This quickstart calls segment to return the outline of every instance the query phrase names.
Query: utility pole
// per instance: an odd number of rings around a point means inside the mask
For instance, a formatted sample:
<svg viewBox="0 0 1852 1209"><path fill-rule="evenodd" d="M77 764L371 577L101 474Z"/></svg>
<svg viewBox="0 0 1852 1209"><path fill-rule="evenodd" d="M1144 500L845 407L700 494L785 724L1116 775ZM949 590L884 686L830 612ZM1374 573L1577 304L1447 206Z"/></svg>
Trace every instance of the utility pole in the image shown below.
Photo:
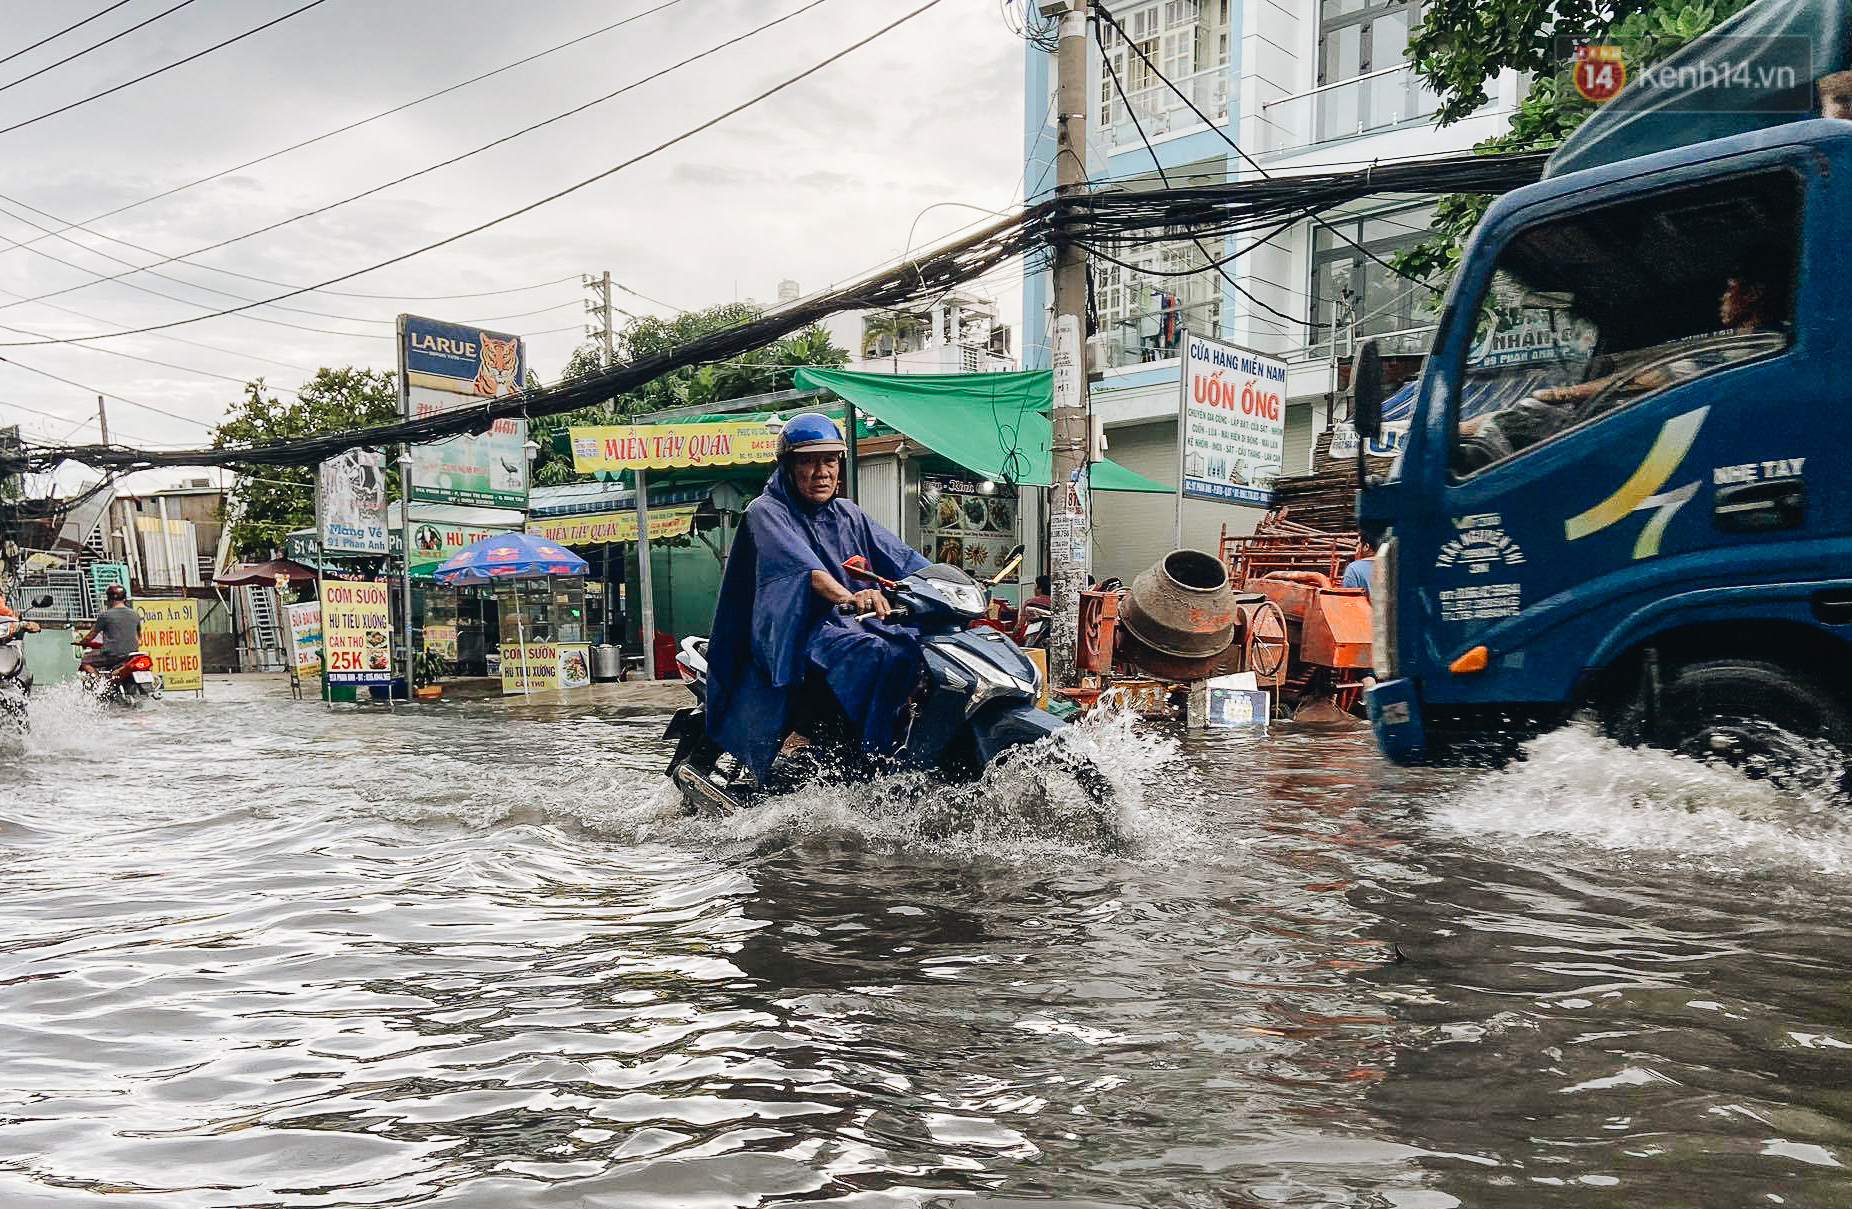
<svg viewBox="0 0 1852 1209"><path fill-rule="evenodd" d="M97 397L97 406L99 422L101 444L106 447L110 443L105 409L104 396L100 394Z"/></svg>
<svg viewBox="0 0 1852 1209"><path fill-rule="evenodd" d="M646 472L638 468L633 474L639 540L635 543L638 565L639 591L639 638L643 656L645 677L653 681L657 674L654 639L655 627L652 563L650 547ZM611 275L605 270L600 277L582 276L582 285L592 293L597 301L586 301L586 312L600 317L602 328L586 327L588 338L601 339L606 369L614 362L614 326ZM608 630L613 601L607 593L603 606ZM608 563L605 574L609 578Z"/></svg>
<svg viewBox="0 0 1852 1209"><path fill-rule="evenodd" d="M1079 232L1073 228L1086 190L1087 30L1089 0L1043 0L1042 16L1058 19L1057 78L1056 201L1059 215L1053 271L1054 329L1052 351L1054 386L1052 469L1049 529L1052 610L1048 646L1050 682L1059 688L1077 685L1076 648L1079 629L1079 594L1084 590L1089 536L1086 486L1088 423L1085 326L1086 304L1085 252L1076 243Z"/></svg>
<svg viewBox="0 0 1852 1209"><path fill-rule="evenodd" d="M582 276L582 286L594 295L595 300L588 300L585 304L586 312L600 317L601 327L594 327L588 324L585 330L588 338L601 340L604 357L603 368L608 368L614 359L614 330L611 275L605 270L600 277Z"/></svg>

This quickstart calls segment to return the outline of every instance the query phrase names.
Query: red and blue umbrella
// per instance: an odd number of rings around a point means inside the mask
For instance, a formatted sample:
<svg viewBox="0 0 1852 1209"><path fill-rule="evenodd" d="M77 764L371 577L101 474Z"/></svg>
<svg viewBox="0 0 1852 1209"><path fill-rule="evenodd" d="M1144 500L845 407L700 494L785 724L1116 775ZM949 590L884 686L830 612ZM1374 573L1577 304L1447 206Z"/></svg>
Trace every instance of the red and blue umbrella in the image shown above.
<svg viewBox="0 0 1852 1209"><path fill-rule="evenodd" d="M448 585L483 584L505 579L524 579L551 576L585 576L589 569L585 560L555 542L519 533L491 535L466 547L443 563L433 574L436 581Z"/></svg>

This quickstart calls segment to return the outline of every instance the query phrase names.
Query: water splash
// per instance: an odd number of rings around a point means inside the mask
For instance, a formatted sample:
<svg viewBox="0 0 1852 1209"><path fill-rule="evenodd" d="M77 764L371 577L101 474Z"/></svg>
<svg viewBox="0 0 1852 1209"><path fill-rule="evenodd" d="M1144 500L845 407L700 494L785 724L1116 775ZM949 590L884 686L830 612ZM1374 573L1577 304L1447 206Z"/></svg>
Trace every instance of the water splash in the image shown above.
<svg viewBox="0 0 1852 1209"><path fill-rule="evenodd" d="M1729 768L1657 749L1624 747L1579 724L1549 733L1527 744L1520 759L1497 771L1471 774L1427 811L1430 819L1460 833L1610 850L1683 856L1736 857L1747 863L1797 864L1830 872L1852 869L1852 828L1845 819L1846 802L1831 793L1789 791L1766 779L1750 779Z"/></svg>
<svg viewBox="0 0 1852 1209"><path fill-rule="evenodd" d="M977 856L1014 861L1057 862L1132 854L1148 839L1168 833L1164 810L1147 801L1148 787L1177 754L1176 744L1139 726L1135 716L1105 710L1082 721L1059 736L1014 753L990 767L974 784L950 785L917 771L898 771L859 781L826 775L797 790L726 817L679 818L680 796L664 781L656 792L606 804L599 821L614 832L634 828L638 838L687 841L744 850L821 840L848 840L884 850L922 850L950 856Z"/></svg>

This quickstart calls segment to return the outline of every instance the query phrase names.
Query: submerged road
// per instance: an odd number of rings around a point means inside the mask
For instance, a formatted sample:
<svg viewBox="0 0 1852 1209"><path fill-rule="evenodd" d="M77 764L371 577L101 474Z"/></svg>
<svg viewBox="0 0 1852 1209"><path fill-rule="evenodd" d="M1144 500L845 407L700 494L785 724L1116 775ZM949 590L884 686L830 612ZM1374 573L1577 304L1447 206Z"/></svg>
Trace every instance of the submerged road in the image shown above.
<svg viewBox="0 0 1852 1209"><path fill-rule="evenodd" d="M35 732L0 756L0 1206L179 1209L262 1206L1250 1206L1824 1205L1852 1202L1851 830L1839 804L1785 800L1766 787L1573 732L1547 737L1506 772L1404 771L1382 763L1362 733L1192 738L1112 723L1092 736L1123 792L1122 847L1071 834L1031 809L1038 785L992 785L964 835L921 838L915 785L810 791L766 814L714 823L678 819L663 786L662 716L609 705L447 704L398 713L287 700L273 683L249 681L132 713L99 713L57 688L35 702Z"/></svg>

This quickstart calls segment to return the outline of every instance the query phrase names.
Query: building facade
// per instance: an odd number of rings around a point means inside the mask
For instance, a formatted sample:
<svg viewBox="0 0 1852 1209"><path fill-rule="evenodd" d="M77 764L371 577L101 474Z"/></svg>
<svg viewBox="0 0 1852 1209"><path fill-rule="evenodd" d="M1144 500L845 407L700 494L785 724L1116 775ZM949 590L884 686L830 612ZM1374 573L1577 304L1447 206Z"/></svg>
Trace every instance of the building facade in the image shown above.
<svg viewBox="0 0 1852 1209"><path fill-rule="evenodd" d="M1464 121L1439 129L1431 119L1439 100L1419 84L1406 60L1407 40L1420 21L1421 0L1095 0L1114 20L1090 46L1087 159L1090 182L1127 189L1162 188L1158 164L1176 186L1365 168L1374 162L1458 152L1504 129L1522 94L1522 81L1510 72L1496 81L1489 104ZM1381 262L1429 235L1435 197L1376 197L1288 228L1217 269L1211 263L1246 248L1246 242L1181 240L1140 250L1120 264L1091 260L1095 329L1089 340L1092 409L1105 428L1111 458L1156 480L1177 482L1178 347L1185 329L1286 360L1289 367L1284 476L1307 472L1316 435L1328 427L1340 370L1356 341L1375 337L1385 352L1424 352L1435 317L1431 292L1394 274ZM1095 517L1094 573L1129 578L1174 542L1174 505L1160 497L1125 498ZM1025 196L1033 202L1053 193L1056 136L1054 54L1026 42ZM1032 262L1024 277L1024 368L1050 365L1051 283L1045 264ZM1222 531L1249 533L1262 509L1190 499L1184 509L1184 544L1213 550Z"/></svg>

